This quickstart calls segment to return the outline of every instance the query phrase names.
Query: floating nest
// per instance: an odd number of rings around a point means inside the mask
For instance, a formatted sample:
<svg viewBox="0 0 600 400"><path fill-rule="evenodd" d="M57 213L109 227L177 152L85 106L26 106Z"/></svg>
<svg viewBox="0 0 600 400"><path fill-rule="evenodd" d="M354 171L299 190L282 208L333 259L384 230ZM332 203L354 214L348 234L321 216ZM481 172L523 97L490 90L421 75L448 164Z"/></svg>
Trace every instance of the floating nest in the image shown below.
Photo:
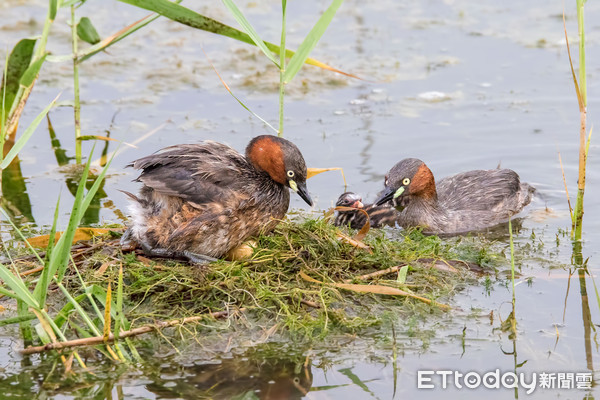
<svg viewBox="0 0 600 400"><path fill-rule="evenodd" d="M62 282L74 298L81 298L87 293L95 293L100 301L122 281L124 326L133 335L189 322L202 322L193 332L227 328L228 324L240 322L248 328L258 327L268 335L283 334L307 339L322 338L331 333L356 333L363 329L386 322L450 312L452 295L484 271L482 264L487 264L493 258L477 240L449 239L423 235L419 230L400 231L389 229L356 232L332 226L327 217L313 219L286 219L280 222L273 233L256 238L249 258L237 261L221 260L201 266L164 259L146 257L141 251L123 252L118 243L122 228L94 229L91 233L106 233L73 245L71 264ZM61 291L51 284L49 298L50 316L61 311L72 326L76 326L81 316L66 307ZM17 258L15 265L27 279L35 279L40 269L33 255ZM81 305L93 314L90 305Z"/></svg>

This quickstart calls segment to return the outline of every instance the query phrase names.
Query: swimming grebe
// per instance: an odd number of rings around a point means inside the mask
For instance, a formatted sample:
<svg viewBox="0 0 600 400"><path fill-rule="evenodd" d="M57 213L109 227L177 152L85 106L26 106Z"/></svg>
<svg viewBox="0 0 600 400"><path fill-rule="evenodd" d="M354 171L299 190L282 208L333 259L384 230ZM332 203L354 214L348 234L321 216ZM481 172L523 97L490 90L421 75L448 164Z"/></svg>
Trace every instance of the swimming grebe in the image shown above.
<svg viewBox="0 0 600 400"><path fill-rule="evenodd" d="M397 163L387 174L384 182L385 188L376 204L381 205L391 202L401 214L398 223L403 227L423 227L425 233L456 234L486 228L506 221L513 215L518 213L530 202L535 189L526 183L521 183L517 173L509 169L475 170L462 173L442 179L436 185L433 174L423 161L413 158L408 158Z"/></svg>
<svg viewBox="0 0 600 400"><path fill-rule="evenodd" d="M308 205L313 205L306 187L307 170L302 154L294 144L287 140L274 136L264 135L253 138L248 145L244 156L229 146L212 141L205 141L198 144L184 144L167 147L154 154L137 160L128 165L142 171L136 181L144 183L138 196L125 192L133 201L131 205L132 221L121 242L132 240L138 243L148 255L176 258L185 258L193 262L204 262L214 257L222 257L230 250L242 244L246 239L259 233L271 231L286 213L290 202L289 188L296 192Z"/></svg>

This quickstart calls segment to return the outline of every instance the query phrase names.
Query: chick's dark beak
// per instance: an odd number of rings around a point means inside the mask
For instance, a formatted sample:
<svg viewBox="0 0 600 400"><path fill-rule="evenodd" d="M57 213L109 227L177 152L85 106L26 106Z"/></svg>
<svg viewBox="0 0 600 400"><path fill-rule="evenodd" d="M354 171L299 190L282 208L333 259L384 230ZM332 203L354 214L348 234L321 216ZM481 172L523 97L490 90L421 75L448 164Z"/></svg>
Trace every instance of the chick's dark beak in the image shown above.
<svg viewBox="0 0 600 400"><path fill-rule="evenodd" d="M390 187L386 187L383 192L380 198L376 201L376 206L380 206L392 200L394 195L396 191L392 188Z"/></svg>
<svg viewBox="0 0 600 400"><path fill-rule="evenodd" d="M314 206L311 198L308 192L305 181L302 183L298 183L297 186L297 192L300 197L310 206Z"/></svg>

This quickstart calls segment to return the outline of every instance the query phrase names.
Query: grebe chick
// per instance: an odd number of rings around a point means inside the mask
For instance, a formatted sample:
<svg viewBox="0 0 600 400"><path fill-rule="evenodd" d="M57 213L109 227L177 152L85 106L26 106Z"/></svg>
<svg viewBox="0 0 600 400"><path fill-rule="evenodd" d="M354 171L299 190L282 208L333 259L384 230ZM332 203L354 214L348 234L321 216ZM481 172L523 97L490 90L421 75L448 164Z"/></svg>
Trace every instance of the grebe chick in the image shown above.
<svg viewBox="0 0 600 400"><path fill-rule="evenodd" d="M442 179L436 185L433 174L423 161L413 158L408 158L397 163L387 174L384 182L385 188L376 205L392 204L401 214L398 222L403 228L421 226L426 233L443 234L457 234L486 228L506 221L513 215L518 213L530 202L535 189L526 183L522 183L517 173L509 169L475 170L462 173Z"/></svg>
<svg viewBox="0 0 600 400"><path fill-rule="evenodd" d="M353 208L357 210L337 210L333 223L337 226L349 226L353 229L361 229L365 224L367 218L363 212L357 211L362 208L367 212L371 228L379 228L385 226L395 226L400 214L391 204L386 204L379 206L372 204L363 205L361 196L352 192L346 192L340 195L336 203L336 207L340 206Z"/></svg>
<svg viewBox="0 0 600 400"><path fill-rule="evenodd" d="M185 258L192 262L201 263L223 256L252 236L273 230L279 220L285 216L290 202L289 187L308 204L313 205L306 186L307 169L302 154L294 144L285 139L269 135L254 137L246 147L245 156L227 145L211 141L205 141L198 144L183 144L167 147L154 154L137 160L128 165L142 171L136 181L144 183L138 196L125 192L132 200L130 208L133 220L123 238L122 243L132 240L138 243L148 255L175 258Z"/></svg>

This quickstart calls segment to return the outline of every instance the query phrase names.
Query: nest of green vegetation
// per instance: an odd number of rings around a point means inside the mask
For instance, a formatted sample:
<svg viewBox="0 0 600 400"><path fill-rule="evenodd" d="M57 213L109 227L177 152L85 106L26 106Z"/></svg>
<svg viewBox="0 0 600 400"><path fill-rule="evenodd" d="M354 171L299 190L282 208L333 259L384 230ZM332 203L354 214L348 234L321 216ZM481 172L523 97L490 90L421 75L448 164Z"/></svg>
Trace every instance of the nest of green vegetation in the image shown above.
<svg viewBox="0 0 600 400"><path fill-rule="evenodd" d="M110 281L116 287L119 265L123 266L124 311L127 318L137 326L161 320L178 318L224 310L233 311L243 309L244 319L261 322L303 337L321 337L331 332L352 332L393 319L420 314L443 313L449 309L444 304L473 274L466 271L481 259L481 252L469 244L443 240L435 236L424 236L417 229L390 236L391 231L371 230L362 242L369 248L356 247L356 242L340 237L352 233L331 225L325 217L298 222L287 219L281 222L273 233L258 237L251 259L243 261L220 261L202 266L182 264L162 259L148 259L138 252L121 255L114 240L112 246L95 245L102 250L86 257L79 270L86 285L97 285L106 288ZM74 292L80 284L79 277L72 275L69 286ZM407 294L381 294L390 291ZM387 275L378 272L389 268Z"/></svg>

